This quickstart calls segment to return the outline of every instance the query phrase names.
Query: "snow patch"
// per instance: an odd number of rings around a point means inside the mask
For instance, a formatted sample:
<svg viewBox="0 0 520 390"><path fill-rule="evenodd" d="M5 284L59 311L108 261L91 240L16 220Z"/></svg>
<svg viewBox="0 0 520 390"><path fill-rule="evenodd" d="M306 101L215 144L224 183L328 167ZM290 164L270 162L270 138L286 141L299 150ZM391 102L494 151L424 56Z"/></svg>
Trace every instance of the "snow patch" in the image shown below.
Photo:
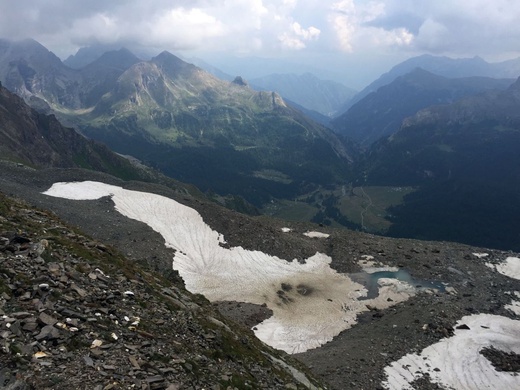
<svg viewBox="0 0 520 390"><path fill-rule="evenodd" d="M520 301L512 300L510 305L505 305L505 309L509 310L515 314L515 315L520 316Z"/></svg>
<svg viewBox="0 0 520 390"><path fill-rule="evenodd" d="M491 268L504 275L514 279L520 280L520 258L514 257L507 257L503 262L498 264L486 263L486 267L487 266Z"/></svg>
<svg viewBox="0 0 520 390"><path fill-rule="evenodd" d="M487 314L464 316L457 324L466 324L470 329L456 329L454 336L442 340L426 348L419 354L408 354L384 369L388 379L382 384L386 388L392 390L404 390L413 389L410 384L416 379L422 377L429 377L430 381L444 387L449 388L470 390L491 389L520 389L520 377L507 372L496 371L490 362L479 352L482 348L491 346L506 352L520 353L520 340L517 336L520 332L520 321L513 320L505 317Z"/></svg>
<svg viewBox="0 0 520 390"><path fill-rule="evenodd" d="M483 258L487 257L490 255L487 253L472 253L474 256L480 259Z"/></svg>
<svg viewBox="0 0 520 390"><path fill-rule="evenodd" d="M386 271L395 272L399 271L399 267L388 266L384 265L379 262L373 261L374 257L369 255L362 255L361 257L367 259L358 261L358 265L361 267L363 271L369 274Z"/></svg>
<svg viewBox="0 0 520 390"><path fill-rule="evenodd" d="M117 211L128 217L145 223L164 237L165 245L176 250L172 265L184 280L187 289L193 293L203 294L211 301L239 301L267 305L273 312L273 316L254 327L257 337L273 347L292 353L302 352L323 345L344 330L355 324L357 315L367 310L367 305L378 308L387 307L407 299L416 292L413 286L392 279L380 281L380 291L377 298L361 300L357 299L366 296L367 290L360 284L330 268L331 257L318 252L302 264L296 260L289 261L257 251L251 251L240 247L224 248L218 244L224 242L224 237L206 225L198 212L171 199L154 194L128 190L119 187L98 182L88 182L57 183L44 193L51 196L80 200L111 196ZM307 232L312 237L328 237L328 235L317 232Z"/></svg>
<svg viewBox="0 0 520 390"><path fill-rule="evenodd" d="M327 238L331 235L325 233L314 231L309 231L302 234L304 235L311 238Z"/></svg>
<svg viewBox="0 0 520 390"><path fill-rule="evenodd" d="M292 229L287 227L282 227L281 230L282 232L287 233L292 231Z"/></svg>

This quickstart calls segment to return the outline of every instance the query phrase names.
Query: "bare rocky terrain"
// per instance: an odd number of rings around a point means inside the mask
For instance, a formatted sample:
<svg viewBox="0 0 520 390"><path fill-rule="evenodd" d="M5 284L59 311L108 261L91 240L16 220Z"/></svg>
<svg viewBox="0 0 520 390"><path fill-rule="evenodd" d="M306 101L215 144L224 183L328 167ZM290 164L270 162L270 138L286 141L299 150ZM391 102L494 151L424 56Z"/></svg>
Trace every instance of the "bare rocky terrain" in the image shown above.
<svg viewBox="0 0 520 390"><path fill-rule="evenodd" d="M148 231L139 237L133 236L130 230L115 232L109 200L105 200L87 210L75 210L96 217L88 231L114 233L111 240L104 237L102 241L83 233L57 217L54 213L35 208L24 201L0 194L0 389L32 389L240 389L244 388L287 389L322 387L311 375L301 373L306 370L300 362L261 343L248 328L224 317L203 296L190 294L174 271L162 265L173 255L167 251L155 250L154 233ZM120 235L131 236L127 246L129 258L108 243ZM33 187L25 189L18 194L34 200ZM13 195L24 187L17 185L6 191ZM100 217L103 213L111 215L105 219ZM147 265L152 263L159 273ZM140 246L137 239L147 243ZM134 253L131 247L140 247Z"/></svg>
<svg viewBox="0 0 520 390"><path fill-rule="evenodd" d="M358 262L366 255L373 256L376 262L406 269L414 278L445 283L448 291L423 291L406 301L384 310L368 310L358 317L358 323L322 347L292 356L306 364L311 372L331 389L379 389L384 378L383 368L408 353L417 352L439 340L452 334L456 321L465 315L475 313L492 313L514 318L514 314L503 308L512 300L509 292L520 290L520 282L502 275L485 266L485 262L498 263L514 253L450 243L386 238L342 229L336 230L310 224L290 223L265 217L252 218L223 208L202 198L190 195L183 187L176 190L154 185L135 182L123 182L106 175L74 169L66 170L46 169L37 171L30 168L3 162L0 168L0 191L7 195L16 196L41 209L49 209L71 226L77 226L96 244L90 249L100 252L96 245L123 253L129 267L159 272L170 281L180 282L171 268L172 252L165 247L162 237L143 224L124 217L115 211L109 198L78 202L52 198L40 194L56 181L98 180L132 189L153 192L168 196L198 211L206 223L224 235L228 244L261 251L287 259L303 259L319 251L331 256L333 268L339 272L352 273L361 271ZM152 277L153 282L136 283L140 278L125 276L124 270L112 266L111 284L101 288L99 284L108 282L88 277L99 265L89 265L80 276L89 284L78 286L89 294L87 299L70 290L70 285L62 293L89 310L82 322L87 325L84 342L104 336L107 346L100 357L92 357L92 349L86 345L82 354L71 354L78 379L91 373L99 379L99 388L110 388L108 379L133 377L128 373L133 370L137 386L148 386L147 378L160 375L165 386L181 384L179 388L201 388L212 380L239 376L251 368L250 360L245 371L232 351L225 363L217 363L219 359L210 360L216 372L210 370L211 364L196 363L186 343L177 353L177 344L168 338L162 338L159 345L153 345L151 351L173 348L155 369L144 369L145 375L136 375L139 371L128 359L135 352L137 361L149 359L142 343L150 342L146 335L134 334L127 344L138 347L133 352L118 341L110 340L107 329L102 330L87 322L88 318L96 318L96 309L87 305L89 299L103 303L108 298L101 291L119 291L113 303L108 305L108 312L100 311L102 319L115 315L119 321L137 307L124 293L127 289L135 293L145 306L136 310L143 323L148 322L151 330L144 330L153 335L172 330L168 302L147 299L152 289L162 296L169 296L181 302L178 291L171 296L162 291L166 286ZM191 296L179 320L182 326L175 332L189 332L194 312L217 319L219 323L230 321L227 326L248 327L270 315L267 308L237 303L202 304ZM42 293L37 286L50 281L37 279L40 270L56 284L64 274L84 261L77 259L53 276L48 268L52 261L34 265L27 254L23 271L30 280L20 288L20 296L30 295L27 303L15 297L18 312L30 312L24 305L37 300L42 301ZM227 347L229 333L226 328L215 324L213 333L200 340L203 349L222 350ZM269 388L300 386L298 381L278 382L276 374L264 368L257 384ZM34 311L28 315L10 316L20 323L22 338L24 326L37 326L32 333L38 335L42 327L50 325L39 319L39 312ZM32 358L22 364L34 371L34 377L41 381L47 366L39 363L50 360ZM46 314L67 326L67 315L61 314L56 304L51 308L41 307ZM59 330L55 348L58 358L72 352L59 352L60 345L68 345L68 338L61 338L65 330ZM325 239L304 237L302 233L309 230L318 230L331 235ZM415 385L417 389L439 389L436 385L422 378ZM193 372L197 366L199 380L208 382L194 382L185 366L187 361ZM45 238L52 247L53 242L44 236L31 233L30 246ZM11 304L14 294L8 290L3 310ZM53 368L62 365L67 359L51 360ZM8 266L14 270L14 257L7 257ZM203 308L192 311L187 307L192 303ZM257 345L250 334L246 345ZM488 253L486 259L481 259L474 253ZM281 233L281 227L290 227L292 232ZM248 388L243 383L230 385L239 388ZM185 361L171 366L176 358ZM182 291L182 299L187 300L188 294ZM61 388L47 384L45 388ZM129 332L126 326L123 340ZM123 362L127 367L120 372ZM103 360L108 354L112 360Z"/></svg>

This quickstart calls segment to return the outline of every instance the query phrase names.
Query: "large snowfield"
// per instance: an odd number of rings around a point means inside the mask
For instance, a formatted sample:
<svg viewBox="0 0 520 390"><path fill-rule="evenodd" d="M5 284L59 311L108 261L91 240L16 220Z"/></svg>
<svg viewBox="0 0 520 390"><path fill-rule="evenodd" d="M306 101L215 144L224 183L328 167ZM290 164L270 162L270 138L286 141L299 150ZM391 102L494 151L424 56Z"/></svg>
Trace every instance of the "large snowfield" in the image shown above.
<svg viewBox="0 0 520 390"><path fill-rule="evenodd" d="M379 279L379 295L373 299L358 300L367 295L367 290L346 275L338 273L330 267L331 258L318 252L303 263L282 259L257 251L252 251L239 247L226 248L221 246L225 241L223 236L210 228L196 211L169 198L149 193L128 190L98 182L87 182L57 183L43 194L69 199L82 200L111 196L117 211L128 217L145 223L163 236L166 245L176 250L172 264L184 280L188 291L202 294L212 301L236 301L267 305L273 312L273 316L254 327L257 337L273 347L291 353L302 352L322 345L356 322L356 316L367 309L367 305L378 308L384 308L407 299L417 291L409 284L393 279ZM414 380L425 375L444 388L461 389L520 389L520 377L512 373L496 371L489 361L479 352L482 348L492 346L502 351L520 353L520 321L496 315L478 314L464 317L458 322L468 326L456 330L454 335L428 347L416 354L408 354L385 368L388 379L382 385L388 389L411 389ZM510 277L520 278L520 258L507 258L502 264L489 266ZM368 254L365 258L366 270L370 272L373 265ZM309 239L321 239L326 236L313 231ZM519 292L510 292L513 297L520 296ZM520 303L513 301L511 311Z"/></svg>
<svg viewBox="0 0 520 390"><path fill-rule="evenodd" d="M344 330L356 323L356 317L360 312L368 310L367 305L378 308L384 308L407 299L416 292L414 286L392 279L381 279L379 295L375 299L357 300L367 294L366 288L330 268L331 258L318 252L303 264L295 260L289 261L260 252L247 250L241 247L226 248L219 245L225 242L223 236L210 228L196 211L169 198L149 193L127 190L119 187L98 182L55 183L45 194L52 196L78 200L97 199L104 196L111 196L117 211L128 217L145 223L163 236L166 245L176 250L172 264L184 280L188 291L202 294L212 301L236 301L267 305L273 312L273 316L254 327L256 335L267 344L290 353L302 352L323 345ZM314 233L311 237L324 237Z"/></svg>

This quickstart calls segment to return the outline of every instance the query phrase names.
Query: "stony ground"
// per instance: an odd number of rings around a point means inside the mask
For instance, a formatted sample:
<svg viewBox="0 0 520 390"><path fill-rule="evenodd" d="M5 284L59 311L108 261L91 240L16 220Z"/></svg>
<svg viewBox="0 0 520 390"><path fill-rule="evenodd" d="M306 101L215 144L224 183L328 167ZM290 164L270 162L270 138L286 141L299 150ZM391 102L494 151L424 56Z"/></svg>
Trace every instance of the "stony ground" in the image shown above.
<svg viewBox="0 0 520 390"><path fill-rule="evenodd" d="M115 249L72 229L51 214L33 209L26 204L11 200L0 194L0 388L6 389L221 389L266 388L289 389L306 388L284 364L299 368L301 364L271 349L256 339L250 330L226 319L204 298L187 293L177 275L159 274L128 260ZM287 363L277 363L281 359Z"/></svg>
<svg viewBox="0 0 520 390"><path fill-rule="evenodd" d="M464 315L475 313L490 313L513 317L504 307L512 298L507 292L520 291L520 283L497 273L485 266L483 262L499 262L510 256L519 254L443 242L429 242L386 238L345 230L330 230L316 225L291 223L260 217L252 218L218 207L203 199L192 196L183 188L168 189L149 184L125 183L126 188L150 191L170 196L178 201L196 209L213 229L223 233L230 246L240 245L248 249L255 249L287 259L302 259L320 250L333 258L332 267L341 272L349 273L361 270L358 263L362 255L370 255L383 264L406 268L415 278L444 282L455 290L448 292L423 292L405 302L385 310L367 312L359 317L359 323L341 334L325 346L294 356L307 365L314 374L322 379L333 389L378 389L383 378L383 367L410 352L417 352L452 333L455 322ZM56 170L36 171L23 167L3 165L0 172L0 191L18 196L39 207L50 209L70 224L79 226L96 240L114 246L135 263L163 272L171 272L170 264L172 253L164 247L162 238L143 224L129 220L114 212L110 199L77 202L46 197L40 194L56 181L99 180L118 185L122 183L106 176L75 170L60 171ZM251 327L254 322L270 315L265 307L224 302L213 306L229 317ZM306 238L301 234L309 230L319 230L331 234L327 239ZM437 389L440 387L421 379L415 384L417 389ZM490 255L484 261L472 253L486 252ZM291 227L293 232L281 233L281 227Z"/></svg>

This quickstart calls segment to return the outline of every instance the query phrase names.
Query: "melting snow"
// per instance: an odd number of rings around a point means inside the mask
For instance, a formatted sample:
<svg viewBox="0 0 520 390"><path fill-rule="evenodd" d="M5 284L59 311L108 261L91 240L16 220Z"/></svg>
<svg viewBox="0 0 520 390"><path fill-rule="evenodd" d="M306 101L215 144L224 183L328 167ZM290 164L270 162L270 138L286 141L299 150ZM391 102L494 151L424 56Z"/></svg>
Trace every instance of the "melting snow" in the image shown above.
<svg viewBox="0 0 520 390"><path fill-rule="evenodd" d="M456 329L454 336L442 340L426 348L419 354L409 354L385 368L388 379L382 384L389 390L402 390L413 389L410 384L416 379L426 375L433 382L447 388L470 390L491 389L520 389L520 376L507 372L496 371L492 364L479 352L483 348L492 346L505 352L512 352L520 354L520 321L501 316L486 314L480 314L463 317L458 323L467 325L470 329ZM515 257L509 257L499 264L486 263L487 266L511 278L520 279L520 259ZM511 304L504 307L520 316L520 302L512 300ZM473 253L476 257L481 258L488 257L487 253ZM520 293L515 291L514 295L520 298Z"/></svg>
<svg viewBox="0 0 520 390"><path fill-rule="evenodd" d="M415 289L405 283L390 279L380 279L381 290L376 299L358 301L358 298L367 294L363 286L330 268L331 258L324 254L317 253L302 264L296 260L288 261L257 251L246 250L242 247L224 248L218 244L224 242L224 237L210 228L196 211L171 199L154 194L128 190L104 183L87 181L72 183L55 183L45 194L52 196L78 200L93 199L111 195L117 211L128 217L145 223L164 237L165 245L176 250L172 265L179 272L190 292L203 294L211 301L231 300L260 304L266 303L273 312L273 316L255 327L256 336L271 346L292 353L296 353L320 346L354 324L359 313L368 310L367 305L383 308L405 300L415 293ZM317 232L307 232L308 237L328 237L328 235Z"/></svg>
<svg viewBox="0 0 520 390"><path fill-rule="evenodd" d="M425 376L429 377L431 382L436 383L447 388L470 390L493 389L520 389L520 377L507 372L496 371L490 362L479 352L482 348L492 346L506 352L520 353L520 322L505 317L487 314L479 314L463 317L457 324L466 324L471 329L456 329L454 336L442 340L426 348L419 354L409 354L385 368L388 379L383 384L387 389L396 390L402 390L413 389L410 384L416 379Z"/></svg>
<svg viewBox="0 0 520 390"><path fill-rule="evenodd" d="M504 262L497 265L493 265L487 262L486 265L496 269L500 273L509 277L520 280L520 258L514 257L507 257Z"/></svg>
<svg viewBox="0 0 520 390"><path fill-rule="evenodd" d="M311 238L328 238L329 236L330 235L325 233L313 231L309 231L302 234L304 235Z"/></svg>
<svg viewBox="0 0 520 390"><path fill-rule="evenodd" d="M363 271L370 274L379 272L383 271L396 272L400 269L398 267L388 266L382 265L381 263L371 260L375 258L370 255L362 255L361 257L366 259L358 261L358 265L363 269Z"/></svg>
<svg viewBox="0 0 520 390"><path fill-rule="evenodd" d="M520 302L515 300L512 300L510 305L505 305L505 309L509 310L515 314L515 315L520 316Z"/></svg>
<svg viewBox="0 0 520 390"><path fill-rule="evenodd" d="M282 232L287 233L292 231L292 229L287 227L282 227L281 230Z"/></svg>

